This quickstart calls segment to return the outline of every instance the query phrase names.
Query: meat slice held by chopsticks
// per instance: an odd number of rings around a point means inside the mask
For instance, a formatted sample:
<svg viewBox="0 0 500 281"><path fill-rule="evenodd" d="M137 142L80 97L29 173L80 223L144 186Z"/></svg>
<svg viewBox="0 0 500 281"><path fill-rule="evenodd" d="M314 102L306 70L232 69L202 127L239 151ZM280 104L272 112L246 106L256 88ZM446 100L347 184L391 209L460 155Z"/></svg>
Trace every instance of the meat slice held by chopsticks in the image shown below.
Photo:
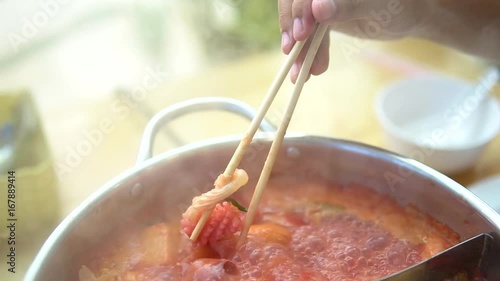
<svg viewBox="0 0 500 281"><path fill-rule="evenodd" d="M222 175L216 180L214 189L194 198L191 205L182 216L181 224L184 232L191 237L197 225L204 214L211 213L205 224L194 240L199 243L205 245L209 243L214 242L231 235L241 230L243 225L244 213L235 206L228 202L222 202L248 182L248 176L244 170L237 169L231 178Z"/></svg>
<svg viewBox="0 0 500 281"><path fill-rule="evenodd" d="M244 214L229 202L223 202L216 205L207 222L201 232L201 233L196 241L203 245L204 245L218 241L235 233L242 230ZM181 224L185 233L190 236L195 228L196 224L183 217Z"/></svg>

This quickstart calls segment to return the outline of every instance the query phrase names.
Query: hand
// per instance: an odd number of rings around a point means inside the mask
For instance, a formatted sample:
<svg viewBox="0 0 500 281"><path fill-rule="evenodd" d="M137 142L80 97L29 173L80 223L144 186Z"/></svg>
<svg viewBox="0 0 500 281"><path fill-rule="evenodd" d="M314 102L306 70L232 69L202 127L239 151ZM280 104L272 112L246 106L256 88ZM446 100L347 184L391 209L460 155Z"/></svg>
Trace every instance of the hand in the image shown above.
<svg viewBox="0 0 500 281"><path fill-rule="evenodd" d="M428 9L426 0L294 0L279 0L279 18L282 35L282 51L288 55L296 41L306 40L315 30L316 22L330 24L332 29L349 35L367 39L398 39L409 35L418 33L419 27L425 20ZM329 36L327 32L317 54L310 71L314 75L319 75L327 70L329 62ZM307 43L291 70L291 79L294 84L308 48Z"/></svg>

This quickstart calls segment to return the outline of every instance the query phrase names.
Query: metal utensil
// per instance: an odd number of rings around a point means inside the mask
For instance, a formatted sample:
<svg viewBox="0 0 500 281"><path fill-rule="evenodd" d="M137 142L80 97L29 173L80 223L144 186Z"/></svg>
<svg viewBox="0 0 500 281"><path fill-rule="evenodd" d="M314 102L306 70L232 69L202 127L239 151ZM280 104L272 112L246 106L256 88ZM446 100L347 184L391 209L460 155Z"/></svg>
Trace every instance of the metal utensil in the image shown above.
<svg viewBox="0 0 500 281"><path fill-rule="evenodd" d="M441 281L454 276L462 272L470 273L479 270L483 272L493 247L493 239L490 235L483 233L458 244L439 254L399 273L394 274L379 281L418 280L435 281Z"/></svg>

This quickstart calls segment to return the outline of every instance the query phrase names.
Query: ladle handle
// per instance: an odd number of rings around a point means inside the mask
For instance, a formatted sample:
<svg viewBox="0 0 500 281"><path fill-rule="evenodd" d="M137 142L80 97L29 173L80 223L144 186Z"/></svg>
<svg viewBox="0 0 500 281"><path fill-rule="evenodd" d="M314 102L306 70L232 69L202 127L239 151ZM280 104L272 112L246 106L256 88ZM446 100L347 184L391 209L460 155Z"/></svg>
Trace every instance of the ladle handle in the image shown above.
<svg viewBox="0 0 500 281"><path fill-rule="evenodd" d="M152 157L153 146L155 138L161 127L174 120L186 114L210 110L225 111L235 113L244 117L250 120L252 120L256 114L256 110L247 104L234 99L217 97L209 97L205 98L196 98L172 105L162 110L152 117L148 123L143 134L136 163L137 165ZM275 132L277 128L265 119L260 123L260 130L267 132Z"/></svg>

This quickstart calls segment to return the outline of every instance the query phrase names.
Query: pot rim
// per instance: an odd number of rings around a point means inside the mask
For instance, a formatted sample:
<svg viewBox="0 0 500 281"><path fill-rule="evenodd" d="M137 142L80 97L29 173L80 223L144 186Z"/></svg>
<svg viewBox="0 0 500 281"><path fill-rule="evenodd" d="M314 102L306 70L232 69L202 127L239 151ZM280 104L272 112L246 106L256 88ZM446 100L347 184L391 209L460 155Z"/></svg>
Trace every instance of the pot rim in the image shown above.
<svg viewBox="0 0 500 281"><path fill-rule="evenodd" d="M72 227L78 220L78 218L90 211L98 202L121 183L133 177L139 172L157 164L162 161L170 161L183 154L195 152L210 147L225 146L239 142L242 136L238 135L232 135L196 142L158 154L126 170L109 181L90 195L63 219L50 235L41 248L35 257L26 274L24 280L27 281L35 280L36 274L43 263L51 253L53 247ZM354 141L328 137L294 133L285 135L285 141L296 141L308 143L331 145L332 143L361 153L378 157L394 162L398 162L412 166L415 171L419 171L424 176L444 186L468 203L495 227L500 230L500 214L496 213L492 208L463 186L445 175L421 163L414 160L384 149L370 145ZM264 141L268 142L273 140L272 134L268 133L257 133L254 138L254 141Z"/></svg>

